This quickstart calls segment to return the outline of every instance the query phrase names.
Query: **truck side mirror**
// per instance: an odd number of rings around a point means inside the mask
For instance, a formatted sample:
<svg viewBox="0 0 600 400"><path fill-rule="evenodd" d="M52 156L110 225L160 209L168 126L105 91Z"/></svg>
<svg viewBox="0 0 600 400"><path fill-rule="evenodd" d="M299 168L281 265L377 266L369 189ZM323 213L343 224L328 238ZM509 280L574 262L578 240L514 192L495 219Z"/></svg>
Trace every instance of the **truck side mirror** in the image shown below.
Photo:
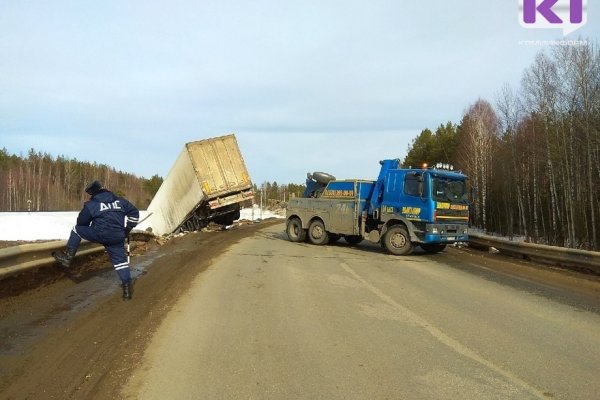
<svg viewBox="0 0 600 400"><path fill-rule="evenodd" d="M422 199L424 192L424 186L423 181L424 183L423 175L421 174L417 174L418 189L419 197L421 197Z"/></svg>

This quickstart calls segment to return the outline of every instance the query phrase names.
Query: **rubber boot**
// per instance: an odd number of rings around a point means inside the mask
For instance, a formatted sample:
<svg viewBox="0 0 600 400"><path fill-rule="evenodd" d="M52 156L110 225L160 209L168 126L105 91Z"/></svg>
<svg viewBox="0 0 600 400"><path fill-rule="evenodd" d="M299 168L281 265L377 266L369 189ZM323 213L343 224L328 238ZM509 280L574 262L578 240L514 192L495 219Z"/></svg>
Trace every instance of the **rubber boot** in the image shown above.
<svg viewBox="0 0 600 400"><path fill-rule="evenodd" d="M133 291L133 287L131 282L127 282L122 284L123 292L123 300L130 300L132 299Z"/></svg>
<svg viewBox="0 0 600 400"><path fill-rule="evenodd" d="M76 252L76 250L74 249L67 248L56 252L53 252L52 255L61 265L67 268L69 268L71 265Z"/></svg>

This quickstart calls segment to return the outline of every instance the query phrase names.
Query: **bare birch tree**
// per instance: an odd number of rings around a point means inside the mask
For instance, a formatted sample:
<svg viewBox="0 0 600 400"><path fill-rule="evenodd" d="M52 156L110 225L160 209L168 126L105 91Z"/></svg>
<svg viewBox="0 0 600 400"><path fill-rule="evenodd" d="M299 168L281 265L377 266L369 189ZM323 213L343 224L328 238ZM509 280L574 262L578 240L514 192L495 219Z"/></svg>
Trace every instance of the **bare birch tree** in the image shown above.
<svg viewBox="0 0 600 400"><path fill-rule="evenodd" d="M498 135L498 120L495 112L489 102L479 99L467 109L459 127L459 157L461 169L469 173L476 196L474 204L475 218L475 223L482 228L488 229L488 200L490 185L492 177L493 148Z"/></svg>

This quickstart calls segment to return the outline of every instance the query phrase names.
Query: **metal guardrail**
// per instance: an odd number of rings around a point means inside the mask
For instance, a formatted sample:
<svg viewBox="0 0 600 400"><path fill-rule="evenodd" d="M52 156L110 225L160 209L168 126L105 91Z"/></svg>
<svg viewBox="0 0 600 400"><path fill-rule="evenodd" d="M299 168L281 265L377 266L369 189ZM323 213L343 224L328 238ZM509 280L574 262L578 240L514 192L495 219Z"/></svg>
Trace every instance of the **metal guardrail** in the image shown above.
<svg viewBox="0 0 600 400"><path fill-rule="evenodd" d="M475 247L489 248L493 247L504 253L547 263L557 264L568 267L586 268L600 274L600 252L595 252L566 248L511 241L506 239L475 233L469 231L469 243ZM0 280L20 273L56 263L51 255L52 251L60 250L65 247L67 241L53 241L36 244L26 244L0 249ZM83 240L75 257L96 253L104 250L103 246Z"/></svg>
<svg viewBox="0 0 600 400"><path fill-rule="evenodd" d="M0 280L4 279L10 276L52 264L57 262L51 255L52 252L62 249L66 246L67 241L53 241L36 244L26 244L0 249ZM104 247L95 243L83 241L78 250L76 257L92 254L98 252L103 251Z"/></svg>
<svg viewBox="0 0 600 400"><path fill-rule="evenodd" d="M469 232L469 242L476 247L482 247L486 248L493 247L500 251L500 252L546 263L556 264L567 267L586 268L600 274L600 252L595 252L576 249L558 247L521 242L517 242L506 239L475 233Z"/></svg>

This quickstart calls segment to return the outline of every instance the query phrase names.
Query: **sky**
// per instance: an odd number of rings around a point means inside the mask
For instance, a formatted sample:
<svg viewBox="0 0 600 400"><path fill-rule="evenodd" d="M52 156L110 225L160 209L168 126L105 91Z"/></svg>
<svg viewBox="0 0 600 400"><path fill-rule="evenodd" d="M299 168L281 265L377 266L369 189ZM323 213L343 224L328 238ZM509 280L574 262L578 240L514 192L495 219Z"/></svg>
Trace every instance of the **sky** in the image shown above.
<svg viewBox="0 0 600 400"><path fill-rule="evenodd" d="M558 29L525 29L519 22L519 1L432 0L428 1L372 0L258 0L250 2L227 0L145 0L65 1L5 0L0 3L0 147L14 154L27 154L28 149L109 165L122 171L149 178L156 174L165 177L186 142L235 133L253 182L303 183L307 172L324 171L341 178L376 179L381 158L404 158L410 144L424 128L434 129L447 121L459 123L466 108L480 97L491 102L505 82L518 88L523 71L532 63L536 53L552 46L523 44L534 40L598 39L600 32L600 5L597 1L587 3L586 25L565 37Z"/></svg>

